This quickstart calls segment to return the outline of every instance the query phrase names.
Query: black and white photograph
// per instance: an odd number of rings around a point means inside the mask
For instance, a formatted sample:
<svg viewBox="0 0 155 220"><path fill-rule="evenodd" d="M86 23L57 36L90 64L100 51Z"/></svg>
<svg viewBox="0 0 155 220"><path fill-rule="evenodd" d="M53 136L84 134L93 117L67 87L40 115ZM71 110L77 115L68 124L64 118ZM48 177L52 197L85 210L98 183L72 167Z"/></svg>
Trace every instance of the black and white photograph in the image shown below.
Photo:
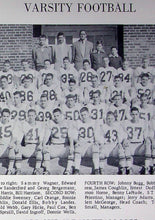
<svg viewBox="0 0 155 220"><path fill-rule="evenodd" d="M62 25L46 24L0 24L0 175L138 175L155 175L155 115L154 111L155 99L155 88L154 84L155 76L155 25L101 24L66 24Z"/></svg>

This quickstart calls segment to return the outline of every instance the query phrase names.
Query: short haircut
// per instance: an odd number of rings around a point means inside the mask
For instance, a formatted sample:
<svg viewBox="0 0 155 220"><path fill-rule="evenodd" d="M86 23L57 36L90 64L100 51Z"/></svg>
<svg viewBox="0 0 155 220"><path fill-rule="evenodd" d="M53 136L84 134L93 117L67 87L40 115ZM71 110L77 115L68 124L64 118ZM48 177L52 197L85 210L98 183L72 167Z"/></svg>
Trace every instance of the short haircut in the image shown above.
<svg viewBox="0 0 155 220"><path fill-rule="evenodd" d="M141 79L145 77L149 78L149 74L147 73L143 73L140 75Z"/></svg>
<svg viewBox="0 0 155 220"><path fill-rule="evenodd" d="M90 61L88 59L84 59L83 62L83 64L88 63L90 64Z"/></svg>
<svg viewBox="0 0 155 220"><path fill-rule="evenodd" d="M48 101L48 99L47 95L43 94L40 96L40 100L42 98L46 98Z"/></svg>
<svg viewBox="0 0 155 220"><path fill-rule="evenodd" d="M99 39L96 43L96 45L100 45L99 44L103 45L103 42L100 40Z"/></svg>
<svg viewBox="0 0 155 220"><path fill-rule="evenodd" d="M44 38L47 39L47 36L45 35L40 35L39 39L40 38Z"/></svg>
<svg viewBox="0 0 155 220"><path fill-rule="evenodd" d="M122 100L122 96L119 94L117 94L113 96L112 99L113 101L116 97L120 97Z"/></svg>
<svg viewBox="0 0 155 220"><path fill-rule="evenodd" d="M57 112L62 113L61 109L60 108L56 108L53 110L53 114Z"/></svg>
<svg viewBox="0 0 155 220"><path fill-rule="evenodd" d="M12 94L15 96L15 95L19 95L21 98L22 96L20 91L16 91Z"/></svg>
<svg viewBox="0 0 155 220"><path fill-rule="evenodd" d="M108 111L106 115L107 118L109 115L113 115L115 118L114 112L110 111Z"/></svg>
<svg viewBox="0 0 155 220"><path fill-rule="evenodd" d="M118 75L114 76L114 82L116 79L120 79L122 82L122 78Z"/></svg>
<svg viewBox="0 0 155 220"><path fill-rule="evenodd" d="M3 75L2 75L0 79L0 80L5 79L8 81L8 80L7 76Z"/></svg>
<svg viewBox="0 0 155 220"><path fill-rule="evenodd" d="M80 30L79 35L83 32L85 32L86 36L87 34L85 30Z"/></svg>
<svg viewBox="0 0 155 220"><path fill-rule="evenodd" d="M140 99L144 97L146 97L148 100L148 95L146 93L142 93L141 95L140 93Z"/></svg>
<svg viewBox="0 0 155 220"><path fill-rule="evenodd" d="M70 61L69 56L68 58L67 56L63 58L63 61L67 60Z"/></svg>
<svg viewBox="0 0 155 220"><path fill-rule="evenodd" d="M89 109L87 107L83 107L80 109L80 113L85 112L85 111L89 112Z"/></svg>
<svg viewBox="0 0 155 220"><path fill-rule="evenodd" d="M57 35L57 39L59 36L64 36L64 33L63 32L59 32Z"/></svg>
<svg viewBox="0 0 155 220"><path fill-rule="evenodd" d="M130 110L131 114L133 111L138 111L139 113L139 109L136 107L132 107Z"/></svg>
<svg viewBox="0 0 155 220"><path fill-rule="evenodd" d="M45 79L46 81L46 78L50 76L50 78L51 76L53 80L53 74L51 73L47 73Z"/></svg>
<svg viewBox="0 0 155 220"><path fill-rule="evenodd" d="M111 49L111 50L115 48L117 50L118 50L116 46L112 46Z"/></svg>
<svg viewBox="0 0 155 220"><path fill-rule="evenodd" d="M73 78L69 79L68 82L69 84L72 83L76 84L76 80Z"/></svg>
<svg viewBox="0 0 155 220"><path fill-rule="evenodd" d="M77 95L70 94L66 96L66 99L73 98L75 101L75 96Z"/></svg>
<svg viewBox="0 0 155 220"><path fill-rule="evenodd" d="M25 76L22 80L21 83L24 83L25 80L31 80L31 83L33 81L32 77L31 77L29 75Z"/></svg>
<svg viewBox="0 0 155 220"><path fill-rule="evenodd" d="M92 93L92 98L94 94L98 94L100 97L101 93L100 90L97 90Z"/></svg>
<svg viewBox="0 0 155 220"><path fill-rule="evenodd" d="M4 112L5 113L8 113L10 116L10 110L8 108L4 108L1 113L3 117Z"/></svg>
<svg viewBox="0 0 155 220"><path fill-rule="evenodd" d="M47 59L46 60L45 58L44 63L47 62L49 62L51 65L51 60Z"/></svg>
<svg viewBox="0 0 155 220"><path fill-rule="evenodd" d="M29 109L28 111L28 115L30 112L34 112L36 115L36 110L34 109Z"/></svg>

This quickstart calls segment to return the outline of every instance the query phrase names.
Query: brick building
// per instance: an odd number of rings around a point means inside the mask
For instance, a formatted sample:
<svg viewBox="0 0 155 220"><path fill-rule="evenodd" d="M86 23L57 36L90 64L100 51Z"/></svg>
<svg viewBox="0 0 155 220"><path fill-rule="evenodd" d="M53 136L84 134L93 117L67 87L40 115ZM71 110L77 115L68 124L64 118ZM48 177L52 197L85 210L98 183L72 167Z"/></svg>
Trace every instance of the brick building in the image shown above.
<svg viewBox="0 0 155 220"><path fill-rule="evenodd" d="M135 68L137 66L141 64L141 59L144 55L148 55L150 57L151 65L154 65L155 61L155 25L46 25L16 24L10 24L5 25L0 25L0 70L2 67L3 60L10 59L12 65L15 70L19 70L20 64L21 59L27 58L32 59L32 49L38 42L38 38L40 34L46 34L49 40L49 44L52 45L56 43L56 36L59 31L64 31L66 38L66 43L70 45L77 40L79 35L79 31L82 29L86 30L88 35L88 40L92 41L95 45L96 40L103 40L105 49L107 53L110 53L110 47L114 46L118 47L120 55L129 59L131 67Z"/></svg>

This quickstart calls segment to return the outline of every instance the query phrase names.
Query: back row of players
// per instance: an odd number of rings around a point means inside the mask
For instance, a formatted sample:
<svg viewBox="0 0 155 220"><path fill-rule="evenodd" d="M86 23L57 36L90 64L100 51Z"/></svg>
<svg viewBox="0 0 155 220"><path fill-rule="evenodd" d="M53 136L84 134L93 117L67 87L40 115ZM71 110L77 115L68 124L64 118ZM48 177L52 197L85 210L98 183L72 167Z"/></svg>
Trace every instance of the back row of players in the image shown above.
<svg viewBox="0 0 155 220"><path fill-rule="evenodd" d="M4 61L4 70L0 72L1 78L0 84L1 130L1 148L0 157L8 155L10 159L8 170L8 174L12 174L14 162L16 163L16 174L20 174L21 170L21 162L22 156L29 157L35 154L37 159L34 174L40 174L41 161L44 160L45 174L50 173L50 158L61 157L68 157L68 164L64 174L72 173L71 169L74 165L74 174L79 173L81 157L87 154L92 157L95 174L104 173L104 164L108 156L119 157L119 173L126 174L131 173L133 154L145 156L145 166L143 169L144 173L148 173L153 172L155 163L154 128L154 99L155 95L154 88L154 68L148 65L148 59L143 59L142 67L138 67L134 72L129 66L128 60L123 62L123 67L117 70L109 65L109 58L104 57L104 67L100 67L97 71L93 70L90 65L89 60L84 60L82 69L78 72L69 61L69 58L65 57L63 61L63 66L59 72L55 71L49 60L44 60L45 68L38 72L30 68L30 64L28 60L21 60L23 70L15 72L11 69L10 61Z"/></svg>

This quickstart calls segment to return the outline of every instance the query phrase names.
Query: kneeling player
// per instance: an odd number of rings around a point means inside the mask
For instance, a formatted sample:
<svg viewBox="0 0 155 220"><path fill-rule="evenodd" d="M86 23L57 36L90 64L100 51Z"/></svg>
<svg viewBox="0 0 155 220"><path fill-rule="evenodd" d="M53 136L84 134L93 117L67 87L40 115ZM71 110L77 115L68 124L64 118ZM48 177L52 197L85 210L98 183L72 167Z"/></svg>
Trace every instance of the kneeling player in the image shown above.
<svg viewBox="0 0 155 220"><path fill-rule="evenodd" d="M21 141L21 145L16 146L15 149L11 149L12 151L13 152L9 152L13 154L14 151L15 160L16 174L19 175L21 174L21 165L22 157L26 158L35 157L36 157L36 163L35 168L33 174L37 175L42 174L41 171L42 151L42 142L44 135L44 127L42 123L36 122L36 111L33 109L29 109L28 112L28 120L23 122L22 127L22 129L21 134L19 131L19 136Z"/></svg>
<svg viewBox="0 0 155 220"><path fill-rule="evenodd" d="M142 174L149 174L150 169L151 155L151 142L149 138L148 137L148 125L146 121L147 120L140 119L139 111L138 108L134 107L131 110L131 120L125 120L123 126L128 135L128 139L130 142L130 151L132 156L132 160L130 162L130 167L132 166L133 162L133 156L144 157L144 166L140 172Z"/></svg>
<svg viewBox="0 0 155 220"><path fill-rule="evenodd" d="M58 108L57 108L53 110L53 121L49 121L49 123L47 126L45 134L43 150L44 162L43 162L45 169L44 174L49 175L50 173L50 159L59 158L66 158L68 159L68 163L66 168L64 172L65 175L70 174L71 174L71 170L73 162L73 143L70 132L70 129L67 121L63 119L63 115L61 110Z"/></svg>
<svg viewBox="0 0 155 220"><path fill-rule="evenodd" d="M97 135L99 135L98 141L100 144L100 173L103 174L105 173L105 166L109 157L111 157L115 159L119 159L119 169L118 174L129 174L128 161L130 158L129 148L128 143L126 139L126 135L121 126L120 123L116 122L115 119L114 113L112 111L108 111L106 115L106 123L101 126L99 132L97 132Z"/></svg>
<svg viewBox="0 0 155 220"><path fill-rule="evenodd" d="M75 156L74 160L75 166L74 174L79 174L81 159L82 156L83 158L86 154L87 155L92 158L94 169L94 174L99 174L99 150L98 145L95 141L95 122L90 118L88 108L86 107L84 107L80 110L81 120L77 121L76 126L77 137L75 147Z"/></svg>

